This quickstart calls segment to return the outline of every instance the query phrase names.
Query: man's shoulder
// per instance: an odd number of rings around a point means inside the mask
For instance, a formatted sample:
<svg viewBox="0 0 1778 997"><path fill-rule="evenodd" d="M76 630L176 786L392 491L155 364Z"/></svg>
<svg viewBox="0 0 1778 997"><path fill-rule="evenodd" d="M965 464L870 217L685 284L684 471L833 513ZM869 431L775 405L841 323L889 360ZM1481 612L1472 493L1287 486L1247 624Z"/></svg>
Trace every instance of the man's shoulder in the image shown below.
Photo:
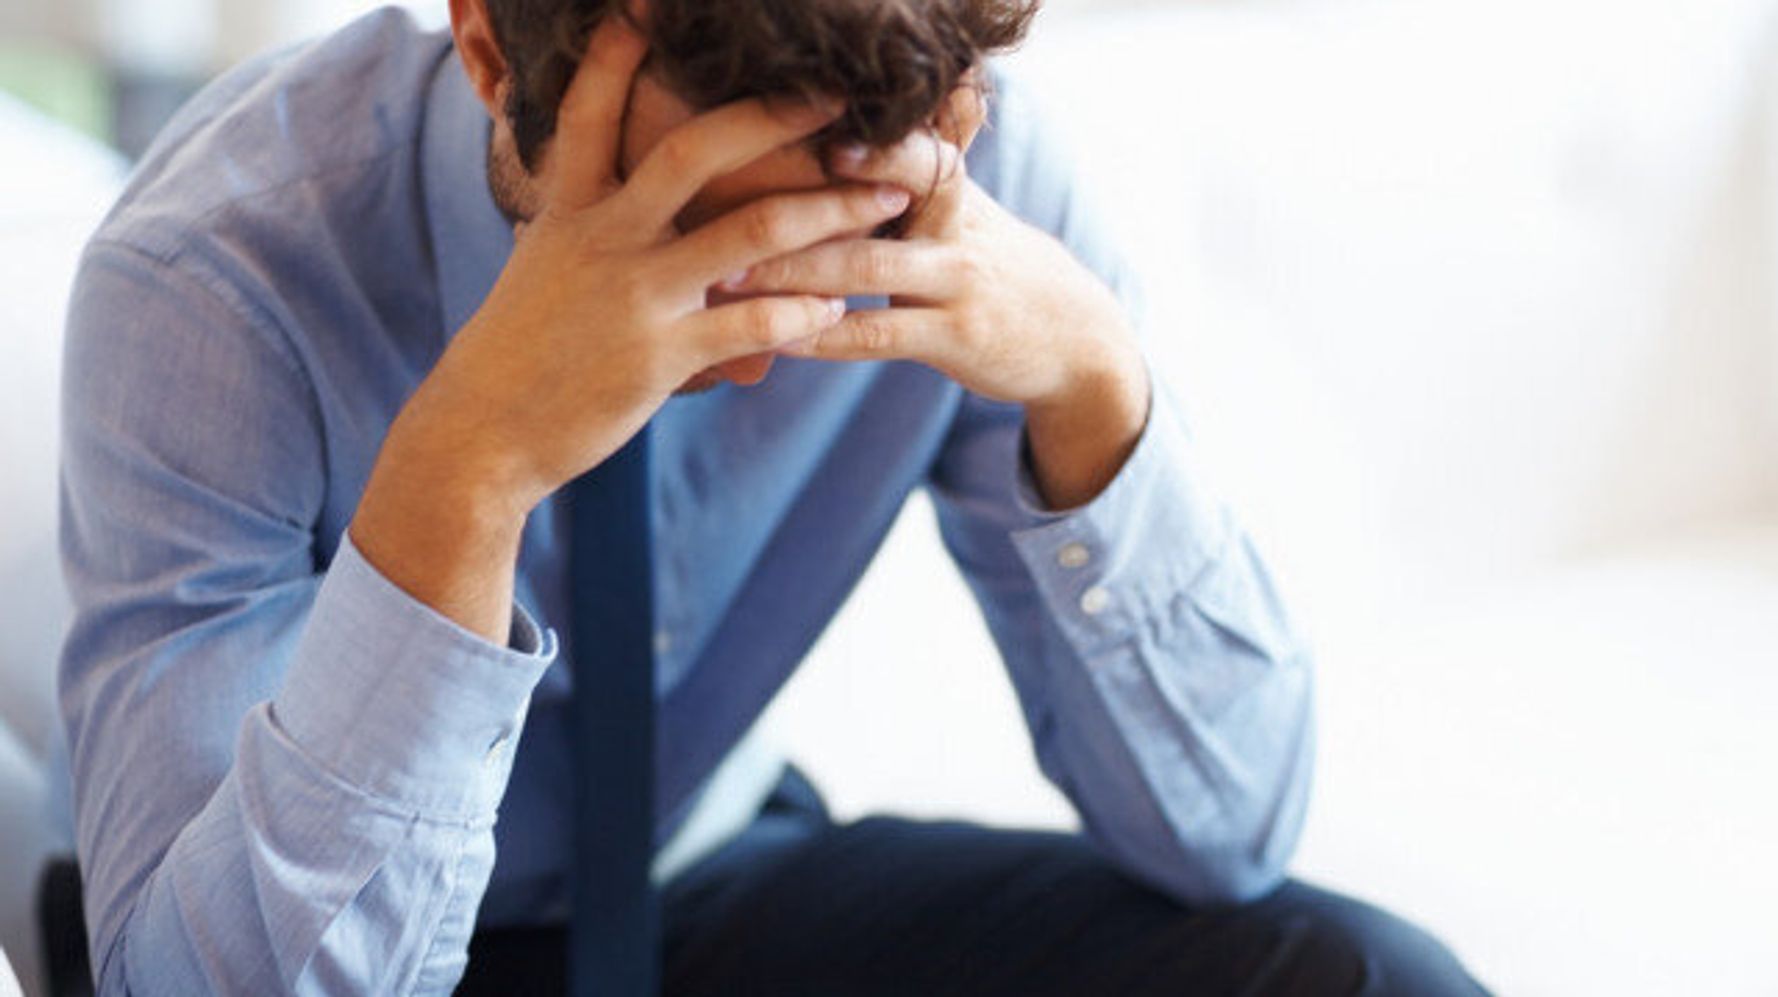
<svg viewBox="0 0 1778 997"><path fill-rule="evenodd" d="M448 35L422 30L407 13L390 9L371 14L327 37L250 60L212 82L173 117L145 154L119 200L95 234L95 241L116 242L166 262L224 228L260 239L352 218L363 222L361 199L391 193L383 188L391 177L371 178L366 175L404 169L411 181L428 85L450 46Z"/></svg>

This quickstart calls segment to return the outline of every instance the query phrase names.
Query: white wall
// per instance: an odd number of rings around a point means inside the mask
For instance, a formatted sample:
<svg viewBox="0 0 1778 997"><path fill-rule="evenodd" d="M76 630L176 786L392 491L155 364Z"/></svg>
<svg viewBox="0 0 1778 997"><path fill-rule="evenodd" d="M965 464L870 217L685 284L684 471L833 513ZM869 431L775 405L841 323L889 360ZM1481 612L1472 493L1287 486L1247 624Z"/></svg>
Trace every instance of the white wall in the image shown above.
<svg viewBox="0 0 1778 997"><path fill-rule="evenodd" d="M1275 360L1312 370L1321 422L1354 443L1367 523L1414 568L1449 578L1484 568L1505 571L1685 522L1732 516L1778 496L1770 366L1747 362L1769 352L1773 331L1767 195L1760 108L1770 91L1773 4L1758 0L1697 3L1446 2L1210 6L1149 18L1128 32L1114 19L1051 24L1022 59L1067 129L1095 189L1127 194L1112 203L1174 324L1164 345L1183 380L1204 369L1203 355ZM1239 396L1272 388L1249 381L1237 393L1195 383L1203 420L1267 418ZM1248 457L1237 476L1276 474Z"/></svg>

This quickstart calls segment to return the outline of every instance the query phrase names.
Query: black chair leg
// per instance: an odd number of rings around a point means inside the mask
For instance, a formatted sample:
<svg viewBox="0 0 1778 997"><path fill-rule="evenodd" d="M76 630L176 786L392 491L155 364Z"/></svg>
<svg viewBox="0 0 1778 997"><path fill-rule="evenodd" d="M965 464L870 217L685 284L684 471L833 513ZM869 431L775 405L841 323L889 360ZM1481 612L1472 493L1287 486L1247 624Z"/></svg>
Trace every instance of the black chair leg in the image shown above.
<svg viewBox="0 0 1778 997"><path fill-rule="evenodd" d="M40 878L37 897L39 926L44 949L43 972L48 997L91 997L94 991L85 930L80 872L72 857L51 859Z"/></svg>

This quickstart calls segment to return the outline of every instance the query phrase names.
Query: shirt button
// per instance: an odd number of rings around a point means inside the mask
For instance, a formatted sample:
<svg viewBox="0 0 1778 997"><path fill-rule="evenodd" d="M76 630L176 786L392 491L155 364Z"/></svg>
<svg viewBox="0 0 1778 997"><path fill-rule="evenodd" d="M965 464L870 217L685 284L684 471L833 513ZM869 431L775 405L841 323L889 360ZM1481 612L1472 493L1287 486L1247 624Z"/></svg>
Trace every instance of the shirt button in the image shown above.
<svg viewBox="0 0 1778 997"><path fill-rule="evenodd" d="M1072 542L1063 546L1057 553L1057 561L1063 568L1074 569L1083 567L1089 563L1091 556L1086 545L1078 542Z"/></svg>
<svg viewBox="0 0 1778 997"><path fill-rule="evenodd" d="M655 632L653 639L653 646L655 654L659 656L665 656L671 651L673 643L672 635L669 631L662 629Z"/></svg>
<svg viewBox="0 0 1778 997"><path fill-rule="evenodd" d="M1081 596L1080 603L1081 610L1088 615L1098 615L1110 606L1111 594L1104 587L1095 586L1086 590Z"/></svg>

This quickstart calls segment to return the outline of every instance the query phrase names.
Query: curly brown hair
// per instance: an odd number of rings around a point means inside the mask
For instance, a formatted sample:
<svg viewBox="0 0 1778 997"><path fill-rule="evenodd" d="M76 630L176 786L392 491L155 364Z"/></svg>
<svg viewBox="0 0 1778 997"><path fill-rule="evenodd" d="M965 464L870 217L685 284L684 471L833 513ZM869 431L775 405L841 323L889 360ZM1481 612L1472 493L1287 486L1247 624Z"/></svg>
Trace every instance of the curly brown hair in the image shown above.
<svg viewBox="0 0 1778 997"><path fill-rule="evenodd" d="M860 142L874 146L891 144L936 117L945 98L984 56L1013 46L1023 38L1041 0L651 0L642 30L650 45L650 66L675 93L699 109L753 96L836 95L846 99L845 114L816 137L817 143ZM512 82L505 108L522 164L533 170L542 145L553 135L559 105L593 26L606 16L628 16L622 0L485 0Z"/></svg>

